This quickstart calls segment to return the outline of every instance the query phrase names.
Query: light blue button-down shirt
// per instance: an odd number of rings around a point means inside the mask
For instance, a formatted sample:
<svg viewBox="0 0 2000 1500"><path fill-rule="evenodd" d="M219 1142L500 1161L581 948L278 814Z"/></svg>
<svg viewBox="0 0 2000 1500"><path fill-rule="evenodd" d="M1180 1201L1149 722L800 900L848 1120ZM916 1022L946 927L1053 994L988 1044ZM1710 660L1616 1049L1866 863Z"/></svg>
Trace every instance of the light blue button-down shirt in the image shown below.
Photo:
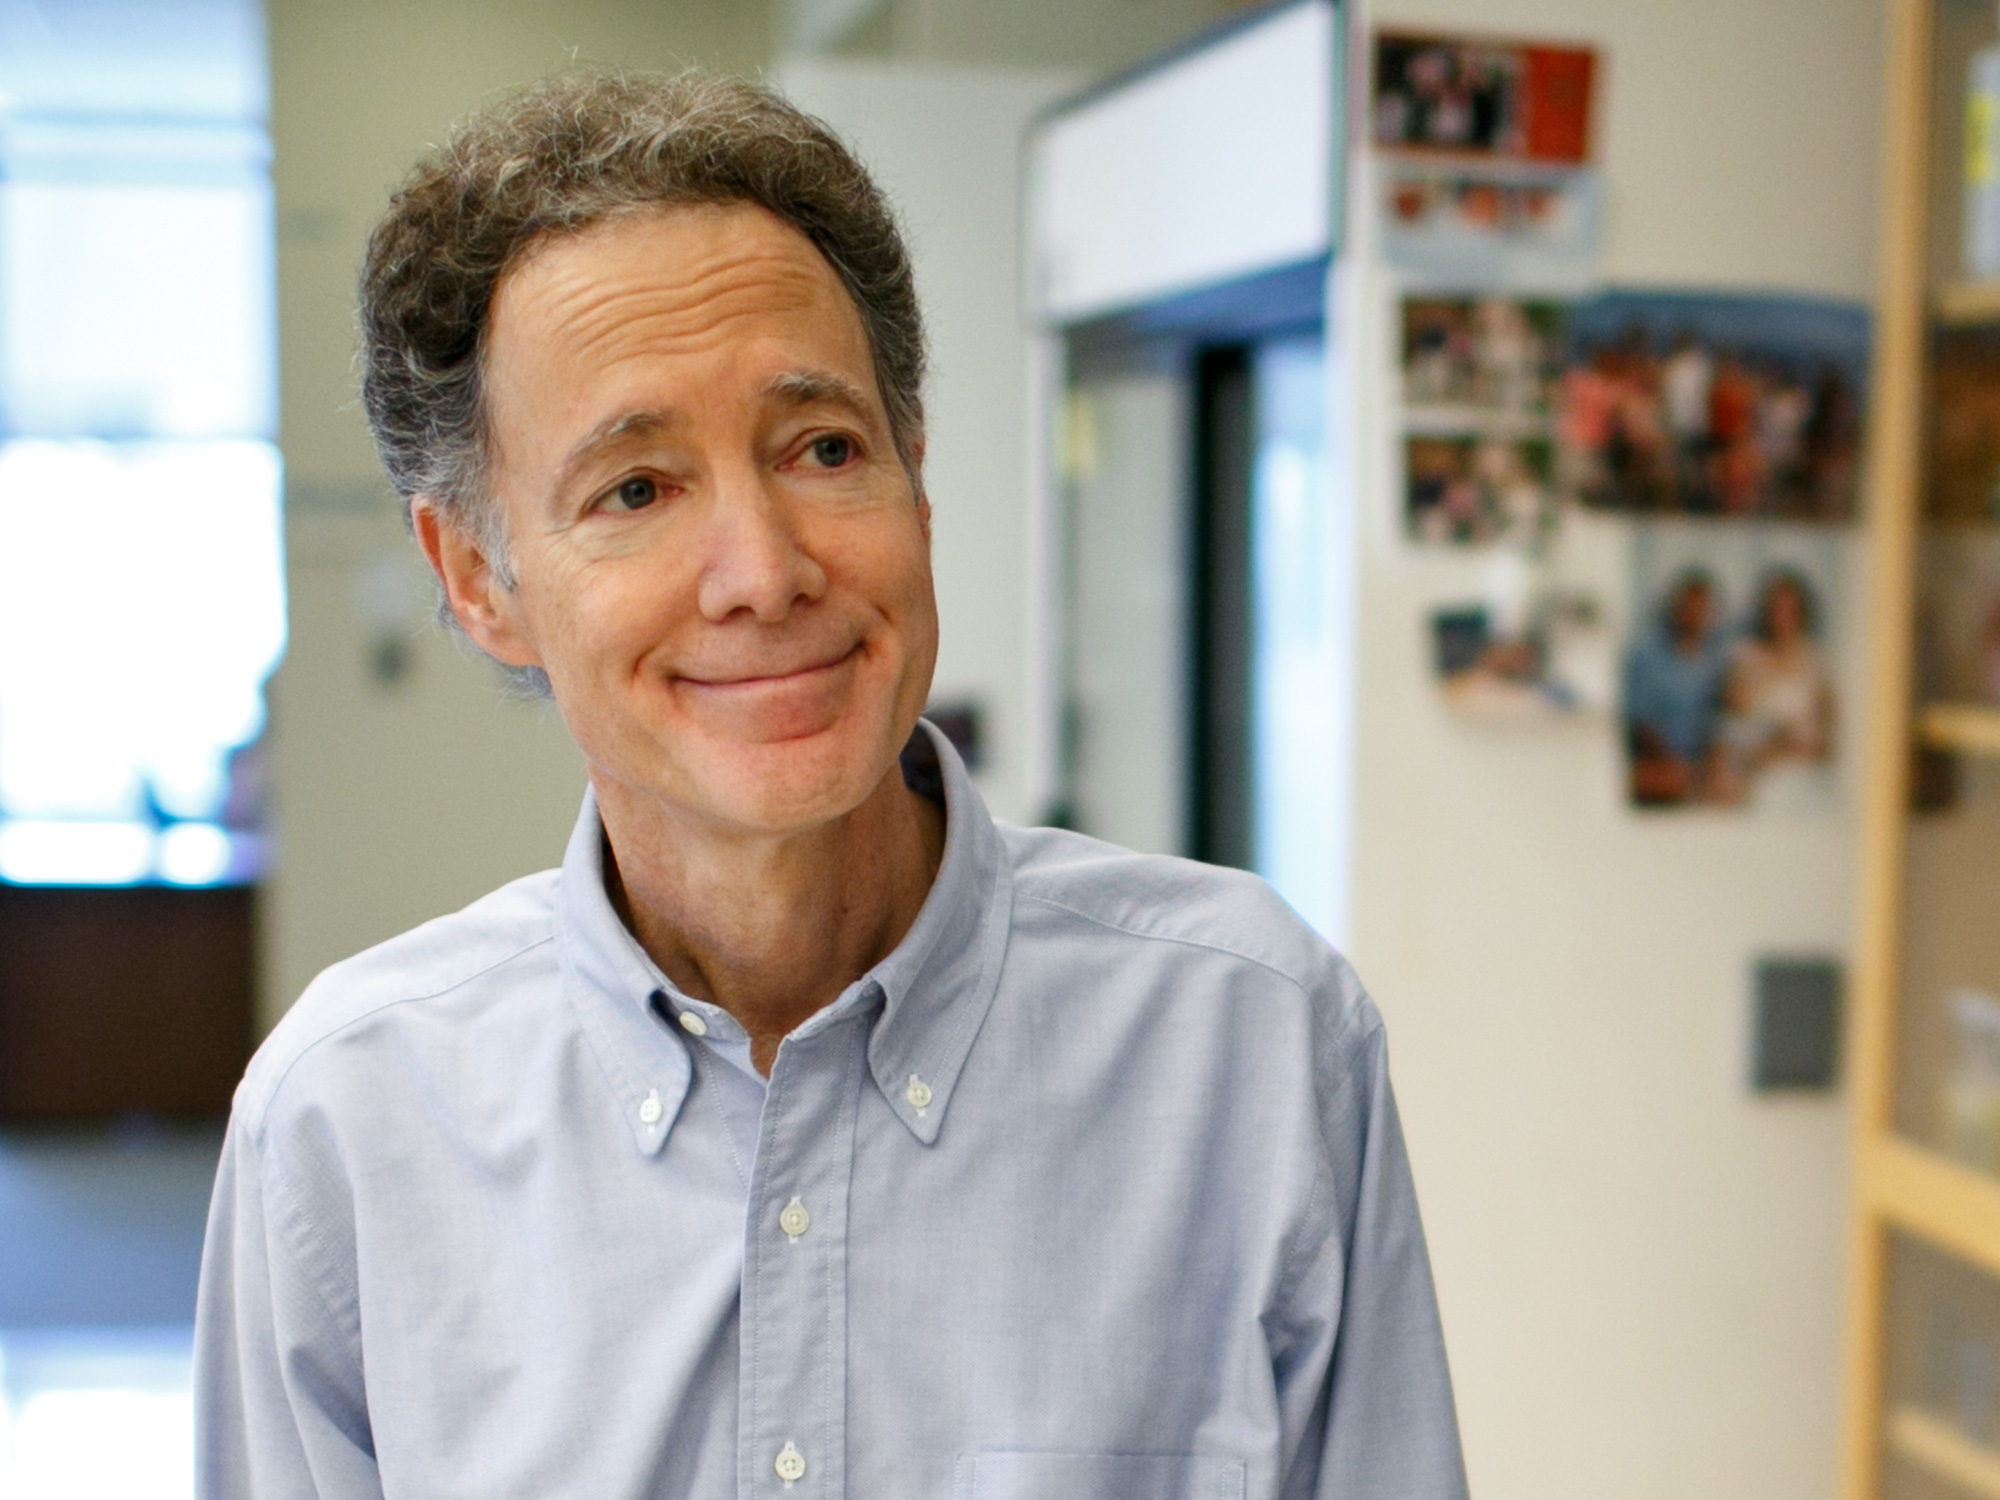
<svg viewBox="0 0 2000 1500"><path fill-rule="evenodd" d="M912 785L941 784L948 835L939 879L902 944L781 1043L767 1085L728 1013L678 993L617 919L602 883L602 828L587 798L564 863L326 971L268 1039L239 1089L214 1201L197 1318L198 1490L209 1500L295 1497L866 1500L1431 1500L1464 1495L1463 1473L1432 1285L1375 1011L1343 962L1255 878L991 821L948 745L926 729L905 756Z"/></svg>

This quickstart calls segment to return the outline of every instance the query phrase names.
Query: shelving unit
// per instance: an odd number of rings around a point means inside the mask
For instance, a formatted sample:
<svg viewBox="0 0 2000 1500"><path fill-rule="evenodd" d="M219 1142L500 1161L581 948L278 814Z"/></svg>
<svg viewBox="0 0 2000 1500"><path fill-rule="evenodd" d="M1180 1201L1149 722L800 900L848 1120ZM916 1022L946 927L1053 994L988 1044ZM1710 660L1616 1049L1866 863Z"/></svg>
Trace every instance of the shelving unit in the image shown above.
<svg viewBox="0 0 2000 1500"><path fill-rule="evenodd" d="M1925 707L1920 713L1918 723L1919 735L1925 743L1936 748L1986 756L2000 756L2000 708L1979 704L1935 703Z"/></svg>
<svg viewBox="0 0 2000 1500"><path fill-rule="evenodd" d="M1939 323L1952 326L1975 325L2000 320L2000 278L1949 283L1939 288L1935 298L1935 317Z"/></svg>
<svg viewBox="0 0 2000 1500"><path fill-rule="evenodd" d="M1915 622L1937 617L1938 557L2000 554L2000 520L1945 519L1932 449L1931 366L1940 332L1991 327L2000 339L2000 280L1966 280L1958 259L1966 65L1975 49L2000 42L1992 0L1888 0L1886 159L1868 471L1871 681L1864 749L1867 767L1850 1050L1854 1091L1854 1178L1842 1473L1843 1500L1956 1495L2000 1500L2000 707L1957 695L1919 705L1916 684L1941 680L1936 664L1915 659L1936 644ZM1920 802L1919 752L1952 758L1956 770Z"/></svg>
<svg viewBox="0 0 2000 1500"><path fill-rule="evenodd" d="M1944 1480L1971 1495L2000 1500L2000 1451L1965 1436L1954 1422L1914 1406L1898 1406L1889 1418L1889 1444L1894 1452L1939 1479Z"/></svg>

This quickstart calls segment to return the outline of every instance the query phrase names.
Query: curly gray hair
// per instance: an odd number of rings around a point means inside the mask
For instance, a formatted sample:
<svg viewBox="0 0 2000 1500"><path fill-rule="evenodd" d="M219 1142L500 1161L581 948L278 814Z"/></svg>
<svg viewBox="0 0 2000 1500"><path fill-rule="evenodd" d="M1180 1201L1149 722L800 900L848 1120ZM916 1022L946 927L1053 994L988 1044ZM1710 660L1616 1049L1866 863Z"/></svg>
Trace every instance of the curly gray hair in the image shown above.
<svg viewBox="0 0 2000 1500"><path fill-rule="evenodd" d="M745 203L761 206L805 234L836 272L860 313L897 455L918 491L925 341L908 253L882 192L829 128L768 89L736 79L689 72L673 76L586 72L561 75L505 96L459 123L445 143L424 155L370 236L360 281L364 408L382 461L405 504L423 495L476 538L504 585L513 583L501 518L484 493L488 450L482 370L492 299L500 279L531 248L550 235L575 234L617 213L645 206Z"/></svg>

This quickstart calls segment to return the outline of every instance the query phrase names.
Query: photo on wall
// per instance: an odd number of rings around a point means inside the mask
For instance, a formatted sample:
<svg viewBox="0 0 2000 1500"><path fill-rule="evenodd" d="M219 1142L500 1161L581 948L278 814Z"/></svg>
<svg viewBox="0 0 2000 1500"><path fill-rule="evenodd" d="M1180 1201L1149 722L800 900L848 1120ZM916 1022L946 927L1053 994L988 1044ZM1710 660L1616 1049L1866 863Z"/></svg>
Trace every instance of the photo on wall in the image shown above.
<svg viewBox="0 0 2000 1500"><path fill-rule="evenodd" d="M1424 295L1408 296L1401 304L1400 354L1406 528L1412 539L1429 544L1475 546L1498 542L1534 543L1552 525L1553 413L1564 348L1563 306L1555 301L1494 295Z"/></svg>
<svg viewBox="0 0 2000 1500"><path fill-rule="evenodd" d="M1423 543L1473 545L1501 542L1535 543L1552 524L1551 490L1552 446L1546 436L1518 437L1478 431L1431 434L1411 433L1404 438L1406 521L1409 536Z"/></svg>
<svg viewBox="0 0 2000 1500"><path fill-rule="evenodd" d="M1509 281L1568 284L1586 280L1601 228L1601 184L1593 170L1495 166L1467 169L1451 163L1397 162L1380 173L1381 247L1386 262L1432 280Z"/></svg>
<svg viewBox="0 0 2000 1500"><path fill-rule="evenodd" d="M1589 157L1595 54L1591 49L1474 35L1448 35L1384 30L1376 34L1374 48L1373 139L1378 149L1579 165Z"/></svg>
<svg viewBox="0 0 2000 1500"><path fill-rule="evenodd" d="M1572 306L1557 426L1559 487L1586 504L1624 513L1843 522L1855 514L1869 340L1869 314L1856 304L1793 296L1617 291Z"/></svg>
<svg viewBox="0 0 2000 1500"><path fill-rule="evenodd" d="M1578 669L1599 635L1600 615L1596 599L1585 593L1540 590L1526 600L1526 608L1503 608L1491 600L1468 601L1433 610L1430 618L1433 671L1447 704L1456 712L1471 717L1515 721L1566 715L1603 706L1593 686L1598 673Z"/></svg>
<svg viewBox="0 0 2000 1500"><path fill-rule="evenodd" d="M1400 366L1404 407L1412 423L1429 411L1469 413L1516 419L1545 434L1562 373L1566 332L1564 305L1556 301L1495 295L1429 296L1406 296L1401 305Z"/></svg>
<svg viewBox="0 0 2000 1500"><path fill-rule="evenodd" d="M1642 809L1709 807L1769 812L1809 811L1830 806L1839 793L1834 773L1839 712L1836 630L1842 602L1839 536L1826 529L1800 525L1719 526L1711 522L1655 522L1638 528L1633 538L1633 619L1623 665L1621 707L1629 801Z"/></svg>

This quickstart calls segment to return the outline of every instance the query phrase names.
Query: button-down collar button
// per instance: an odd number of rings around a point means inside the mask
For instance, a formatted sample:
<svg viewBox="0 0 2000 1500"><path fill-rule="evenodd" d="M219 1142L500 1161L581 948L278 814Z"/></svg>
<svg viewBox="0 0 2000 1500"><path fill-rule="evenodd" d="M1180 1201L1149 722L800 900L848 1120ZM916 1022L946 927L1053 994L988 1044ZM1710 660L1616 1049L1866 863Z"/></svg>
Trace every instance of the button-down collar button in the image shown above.
<svg viewBox="0 0 2000 1500"><path fill-rule="evenodd" d="M794 1196L779 1214L779 1226L790 1239L795 1241L804 1235L810 1226L811 1218L799 1197Z"/></svg>
<svg viewBox="0 0 2000 1500"><path fill-rule="evenodd" d="M639 1107L638 1114L640 1121L647 1126L657 1125L664 1115L664 1107L656 1090L650 1092Z"/></svg>
<svg viewBox="0 0 2000 1500"><path fill-rule="evenodd" d="M787 1441L774 1460L774 1470L787 1489L804 1476L806 1469L805 1459L793 1442Z"/></svg>
<svg viewBox="0 0 2000 1500"><path fill-rule="evenodd" d="M932 1101L933 1095L931 1088L916 1074L911 1074L905 1092L905 1099L910 1106L920 1112L924 1111Z"/></svg>
<svg viewBox="0 0 2000 1500"><path fill-rule="evenodd" d="M690 1010L679 1012L678 1023L688 1034L698 1038L705 1037L710 1028L700 1015Z"/></svg>

